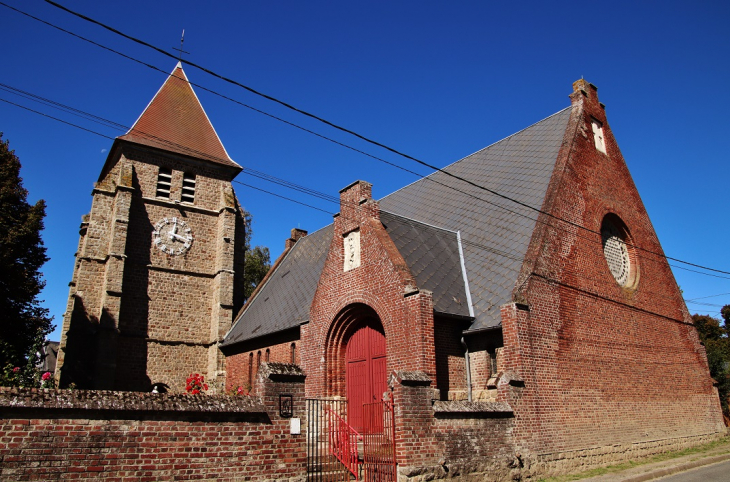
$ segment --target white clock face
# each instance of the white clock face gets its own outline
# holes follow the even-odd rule
[[[164,218],[156,224],[153,233],[153,240],[155,244],[161,251],[170,255],[178,255],[183,254],[189,250],[193,241],[193,234],[191,229],[186,222],[176,217]]]

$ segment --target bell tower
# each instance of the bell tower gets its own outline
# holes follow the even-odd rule
[[[182,391],[191,372],[203,375],[213,391],[222,390],[225,375],[224,360],[217,345],[231,326],[233,314],[242,306],[244,218],[230,181],[243,169],[230,158],[185,75],[180,62],[129,131],[115,140],[92,193],[92,210],[82,218],[79,243],[63,328],[56,375],[61,387],[74,383],[78,388],[149,391],[153,384],[164,383],[173,391]]]

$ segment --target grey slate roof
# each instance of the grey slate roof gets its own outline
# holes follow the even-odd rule
[[[333,224],[328,226],[298,240],[244,312],[236,321],[221,345],[224,346],[293,328],[298,326],[309,319],[309,310],[325,261],[332,237]],[[240,322],[243,317],[246,322]]]
[[[474,312],[474,320],[468,332],[500,326],[499,306],[509,301],[536,223],[536,212],[439,172],[413,183],[381,199],[381,221],[415,277],[419,287],[434,292],[434,307],[437,312],[469,316],[456,232],[460,232],[463,255]],[[442,169],[538,209],[542,206],[571,112],[570,107]],[[298,241],[225,338],[223,346],[292,328],[308,320],[309,311],[331,240],[332,224]]]
[[[390,213],[381,211],[380,218],[387,231],[415,278],[418,288],[433,291],[434,311],[468,317],[470,313],[467,299],[463,271],[462,273],[457,233],[428,225]]]
[[[429,224],[461,232],[465,262],[476,319],[468,331],[474,331],[497,326],[500,322],[499,306],[509,301],[536,223],[538,213],[441,173],[437,172],[389,195],[380,200],[381,209]],[[448,166],[444,170],[539,209],[542,205],[567,125],[571,111],[569,107],[521,131]]]

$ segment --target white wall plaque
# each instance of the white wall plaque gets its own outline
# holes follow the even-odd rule
[[[301,434],[301,422],[299,418],[291,418],[290,421],[290,434],[295,435],[297,435]]]
[[[344,270],[345,272],[353,269],[359,267],[361,262],[360,247],[360,234],[358,229],[347,234],[344,238]]]

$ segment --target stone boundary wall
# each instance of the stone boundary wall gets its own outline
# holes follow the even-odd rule
[[[256,481],[282,480],[299,481],[304,480],[306,459],[305,434],[291,435],[290,420],[279,416],[279,393],[293,396],[293,417],[302,419],[305,415],[304,374],[294,365],[264,364],[257,381],[260,397],[241,397],[100,391],[0,388],[0,480],[112,480],[116,481],[213,479],[221,481],[247,480]]]
[[[532,458],[524,461],[524,469],[523,474],[540,478],[579,472],[593,468],[645,458],[663,453],[682,450],[718,440],[727,436],[727,432],[720,432],[710,434],[685,437],[671,438],[588,448],[584,449],[546,454],[539,454]]]

